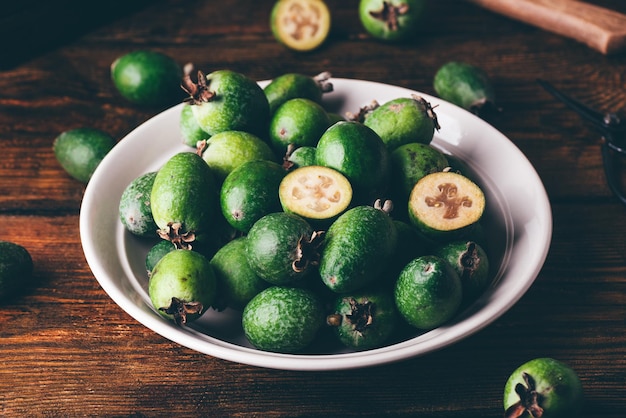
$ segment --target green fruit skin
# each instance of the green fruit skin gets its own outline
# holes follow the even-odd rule
[[[246,251],[247,242],[246,237],[239,237],[222,246],[213,257],[210,262],[213,267],[217,280],[218,298],[217,308],[222,309],[229,308],[242,311],[252,298],[269,286],[268,282],[260,278],[250,266],[248,262],[248,257]]]
[[[216,178],[221,182],[236,168],[246,162],[256,160],[262,160],[277,161],[275,154],[268,144],[254,134],[242,131],[224,131],[212,136],[206,143],[206,147],[202,153],[202,157],[211,168]]]
[[[170,307],[173,297],[185,302],[200,302],[203,308],[201,312],[186,316],[187,323],[196,320],[215,302],[217,294],[216,277],[208,259],[201,254],[195,251],[180,249],[176,249],[164,255],[152,270],[149,281],[148,290],[149,296],[154,307],[164,318],[174,319],[173,315],[168,314],[161,309]]]
[[[316,164],[336,169],[347,177],[352,185],[356,201],[361,201],[368,203],[379,197],[386,191],[390,174],[390,165],[388,151],[381,139],[372,129],[358,122],[352,121],[336,122],[326,130],[318,142],[316,153]]]
[[[308,99],[300,98],[295,98],[287,101],[278,108],[273,115],[270,122],[269,137],[273,147],[279,154],[284,154],[290,144],[297,146],[316,146],[321,136],[330,125],[330,120],[326,111],[322,106],[315,102]]]
[[[256,295],[245,307],[242,317],[242,324],[245,335],[252,345],[261,350],[285,353],[293,353],[301,351],[312,343],[325,320],[322,305],[313,292],[305,289],[280,286],[272,286]]]
[[[359,17],[362,24],[366,31],[375,38],[391,42],[399,42],[409,40],[415,37],[423,23],[427,2],[424,0],[361,0],[359,4]],[[371,13],[382,12],[385,1],[397,7],[402,4],[407,4],[409,7],[407,13],[398,15],[398,21],[397,28],[392,28],[383,20],[377,19],[371,15]]]
[[[441,66],[436,73],[433,82],[435,91],[441,98],[468,110],[472,111],[476,113],[484,106],[488,103],[494,103],[495,99],[494,89],[492,84],[486,73],[481,68],[464,62],[451,61]]]
[[[264,216],[255,223],[247,234],[247,246],[246,250],[249,264],[259,277],[275,285],[286,285],[299,284],[309,273],[311,269],[310,264],[300,271],[294,269],[293,264],[297,257],[297,250],[299,243],[310,239],[313,231],[309,223],[299,216],[283,212],[275,212]]]
[[[341,343],[345,346],[359,351],[379,347],[383,345],[395,331],[399,318],[392,292],[387,289],[376,289],[363,290],[337,297],[335,303],[334,312],[342,318],[339,326],[334,327],[335,334]],[[371,317],[369,322],[367,311]]]
[[[415,142],[402,145],[394,150],[390,155],[391,167],[391,176],[394,180],[391,187],[393,199],[396,207],[405,207],[411,192],[414,186],[420,179],[428,174],[442,171],[449,166],[446,156],[440,151],[429,145]]]
[[[153,217],[158,227],[162,229],[167,227],[169,223],[181,223],[184,231],[193,231],[199,241],[205,240],[205,235],[217,221],[217,202],[218,192],[214,176],[205,161],[199,156],[192,152],[180,152],[171,157],[158,171],[156,175],[150,197]]]
[[[372,283],[379,279],[387,267],[388,263],[396,248],[397,238],[397,231],[394,223],[388,214],[371,206],[356,206],[343,213],[330,227],[327,232],[319,266],[319,271],[323,282],[332,290],[337,293],[352,292]]]
[[[311,77],[297,73],[286,73],[275,78],[263,89],[268,101],[271,115],[273,114],[280,105],[291,99],[298,98],[303,98],[311,100],[321,105],[323,93],[318,83]]]
[[[227,176],[222,185],[220,193],[220,205],[223,216],[230,225],[239,231],[247,233],[255,222],[267,214],[281,210],[281,205],[278,192],[280,183],[286,174],[286,170],[279,164],[271,161],[263,160],[257,160],[244,163],[235,169]]]
[[[155,51],[143,50],[137,50],[126,54],[117,58],[111,65],[111,77],[114,84],[122,96],[136,104],[148,106],[162,106],[176,103],[182,95],[180,84],[182,77],[182,68],[169,56]]]
[[[463,240],[459,241],[454,241],[441,245],[433,251],[434,254],[444,259],[455,269],[461,280],[463,288],[463,297],[466,302],[470,302],[476,299],[485,290],[489,283],[490,277],[490,268],[488,255],[480,245],[472,241]]]
[[[179,128],[180,128],[182,143],[191,147],[196,148],[198,142],[207,139],[211,136],[199,126],[193,113],[192,105],[185,103],[182,108],[180,116]]]
[[[411,261],[416,258],[427,254],[430,250],[430,243],[419,234],[415,228],[406,222],[395,219],[393,221],[397,231],[397,242],[396,251],[393,253],[388,270],[389,274],[384,275],[389,278],[385,280],[385,285],[394,286],[397,278],[404,267]]]
[[[515,370],[506,381],[504,392],[504,410],[519,402],[520,398],[514,388],[519,384],[526,386],[525,381],[521,374],[526,373],[532,377],[536,385],[535,389],[539,396],[538,404],[544,409],[544,418],[563,418],[568,417],[572,418],[580,415],[584,398],[582,384],[575,371],[567,365],[552,358],[536,358],[525,363]],[[523,417],[531,416],[527,412]]]
[[[115,144],[115,140],[108,134],[97,129],[91,128],[76,128],[62,133],[56,137],[53,143],[53,151],[57,160],[66,172],[71,176],[80,182],[87,183],[104,157],[108,154]]]
[[[123,192],[119,204],[119,217],[126,230],[137,236],[148,237],[157,237],[157,232],[158,227],[154,221],[150,200],[152,189],[157,172],[150,172],[139,176],[130,183]]]
[[[222,131],[237,130],[249,132],[262,137],[266,134],[269,122],[269,105],[263,89],[253,80],[243,74],[228,70],[219,70],[206,75],[208,89],[216,95],[207,102],[192,105],[192,110],[200,128],[210,135],[214,135]]]
[[[145,262],[146,269],[150,274],[160,259],[166,254],[176,249],[176,246],[171,242],[167,240],[161,240],[151,247],[146,255]]]
[[[26,248],[18,244],[7,241],[0,241],[0,300],[5,300],[18,294],[28,286],[31,282],[34,267],[32,257]]]
[[[444,260],[438,257],[430,255],[426,255],[417,258],[408,263],[399,275],[394,291],[395,302],[399,312],[410,325],[422,330],[428,330],[438,327],[452,318],[457,312],[462,300],[462,285],[459,277],[455,270]]]
[[[292,163],[293,165],[291,169],[308,166],[315,165],[316,159],[316,148],[311,146],[303,146],[299,147],[289,154],[286,159],[288,163]]]
[[[387,102],[367,114],[363,123],[377,133],[383,141],[390,152],[402,145],[416,142],[424,144],[430,144],[433,138],[435,130],[435,123],[426,106],[423,102],[414,98],[398,98]]]

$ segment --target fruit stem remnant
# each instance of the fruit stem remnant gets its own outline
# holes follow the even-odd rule
[[[368,300],[367,300],[362,303],[358,303],[354,298],[350,298],[348,302],[349,302],[351,308],[351,312],[345,316],[353,327],[351,328],[361,336],[366,329],[373,323],[373,317],[376,306],[375,304]]]
[[[299,239],[296,250],[296,257],[292,264],[292,267],[295,272],[303,272],[311,265],[318,265],[320,260],[320,254],[319,249],[323,242],[324,231],[314,231],[310,237],[303,236]]]
[[[215,93],[209,90],[207,83],[207,79],[205,75],[202,71],[198,70],[197,77],[197,83],[194,83],[191,79],[191,73],[193,69],[193,63],[187,63],[184,67],[184,73],[181,84],[181,88],[191,96],[183,100],[185,102],[194,105],[198,105],[205,102],[209,102],[215,95]]]
[[[158,235],[163,239],[167,240],[173,243],[177,249],[186,249],[191,250],[192,246],[191,244],[196,238],[194,231],[184,231],[181,223],[175,222],[169,222],[166,227],[161,229],[157,230]]]
[[[538,404],[540,396],[535,389],[535,381],[529,374],[524,372],[522,376],[526,385],[518,383],[515,388],[515,392],[520,396],[520,401],[512,405],[505,411],[504,418],[518,418],[527,413],[533,418],[541,418],[544,412],[543,408]]]
[[[412,95],[413,100],[415,100],[421,103],[424,107],[427,115],[433,122],[434,127],[438,132],[441,128],[441,126],[439,125],[437,116],[434,110],[434,108],[437,106],[433,107],[427,100],[420,96],[416,95]]]
[[[202,313],[203,309],[202,303],[198,302],[186,302],[182,300],[175,297],[172,297],[171,303],[169,307],[163,307],[159,308],[159,310],[169,315],[172,315],[177,325],[182,325],[186,324],[187,320],[187,315],[194,315]]]
[[[409,5],[405,3],[402,3],[396,6],[385,0],[381,9],[377,11],[370,11],[370,15],[374,18],[383,22],[384,22],[389,30],[394,31],[398,30],[399,27],[398,22],[398,17],[405,14],[409,12]]]
[[[393,201],[389,200],[382,201],[382,199],[377,199],[374,203],[373,207],[388,214],[390,214],[393,210]]]
[[[330,72],[326,71],[323,72],[313,77],[313,79],[318,85],[322,93],[326,93],[331,92],[333,91],[334,87],[332,83],[328,81],[332,76]]]
[[[361,107],[356,114],[351,112],[345,112],[346,119],[350,121],[354,121],[363,123],[368,114],[370,113],[381,105],[375,100],[371,100],[373,101],[368,105]]]

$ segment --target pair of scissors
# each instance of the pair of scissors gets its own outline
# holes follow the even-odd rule
[[[544,89],[577,113],[584,119],[590,122],[591,126],[602,135],[601,153],[603,161],[604,173],[609,187],[613,193],[622,203],[626,205],[626,194],[621,184],[619,173],[617,166],[617,157],[622,156],[626,156],[626,119],[622,119],[618,114],[613,112],[605,113],[599,111],[591,108],[572,98],[557,89],[550,83],[544,80],[536,80]]]

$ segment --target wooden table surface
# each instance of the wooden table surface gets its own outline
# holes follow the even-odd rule
[[[407,45],[386,44],[367,37],[357,18],[358,1],[328,1],[335,26],[325,46],[308,54],[287,50],[273,39],[267,20],[273,0],[165,0],[132,7],[119,1],[96,12],[82,10],[73,1],[57,2],[66,12],[26,1],[4,19],[0,99],[0,239],[22,244],[33,256],[35,283],[21,296],[0,305],[0,416],[74,417],[79,416],[358,416],[501,417],[504,381],[515,368],[531,358],[548,356],[564,361],[577,371],[585,391],[584,417],[626,417],[626,208],[612,196],[604,177],[598,134],[538,86],[536,78],[545,79],[604,112],[626,108],[626,53],[606,56],[580,43],[507,18],[462,1],[432,1],[431,16],[420,37]],[[51,143],[60,132],[81,126],[97,127],[120,139],[160,110],[132,106],[117,93],[109,78],[109,67],[115,58],[137,48],[165,52],[182,64],[191,61],[206,71],[227,68],[244,73],[255,79],[268,79],[289,71],[313,75],[328,69],[334,76],[391,83],[433,95],[432,78],[438,67],[449,60],[463,60],[482,66],[492,77],[502,111],[489,121],[525,153],[545,184],[554,218],[553,240],[547,259],[533,286],[512,308],[488,327],[455,344],[431,354],[387,365],[355,370],[320,372],[281,371],[234,363],[187,349],[149,330],[118,307],[102,289],[85,261],[79,234],[79,212],[85,186],[69,177],[55,160]],[[596,1],[626,11],[622,3]]]

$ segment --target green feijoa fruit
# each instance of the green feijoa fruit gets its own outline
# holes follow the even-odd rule
[[[150,275],[159,260],[166,254],[176,249],[176,247],[171,241],[167,240],[161,240],[153,245],[150,249],[146,255],[145,262],[146,269]]]
[[[383,274],[396,248],[397,240],[397,232],[394,222],[386,212],[372,206],[356,206],[343,213],[331,225],[326,232],[319,266],[319,270],[322,281],[332,290],[338,293],[351,292],[377,281]]]
[[[390,165],[388,151],[380,137],[370,128],[356,121],[336,122],[326,130],[318,142],[316,153],[316,165],[326,166],[334,169],[345,175],[352,185],[354,194],[358,201],[369,203],[386,191],[390,174]]]
[[[32,282],[33,266],[33,260],[28,250],[24,247],[16,243],[7,241],[0,241],[0,300],[4,300],[18,294],[26,288]]]
[[[410,261],[401,272],[396,282],[394,290],[395,303],[402,317],[413,327],[424,330],[429,330],[437,327],[447,322],[455,315],[459,308],[462,300],[462,284],[458,275],[448,262],[439,257],[429,255],[425,255]]]
[[[242,131],[224,131],[210,137],[207,141],[201,141],[198,145],[198,151],[212,170],[218,180],[222,182],[231,171],[245,162],[256,160],[263,160],[278,161],[270,146],[256,135]]]
[[[178,324],[184,324],[198,319],[216,301],[216,278],[212,267],[208,259],[198,252],[184,249],[177,249],[165,254],[158,262],[150,274],[148,292],[153,306],[163,317],[173,320]]]
[[[211,170],[204,160],[194,152],[179,152],[168,159],[164,165],[159,169],[155,178],[150,197],[153,218],[159,229],[158,234],[163,238],[171,241],[180,248],[192,248],[194,241],[206,240],[209,232],[217,221],[218,216],[217,207],[218,190]]]
[[[413,39],[418,35],[420,27],[424,25],[424,19],[426,12],[427,0],[360,0],[359,5],[359,18],[365,30],[372,36],[378,39],[391,42],[396,42],[405,41]]]
[[[269,286],[268,282],[260,278],[250,266],[248,262],[248,257],[246,251],[246,237],[239,237],[222,246],[213,257],[210,262],[213,267],[217,279],[218,299],[217,307],[220,309],[229,308],[242,311],[249,301],[260,292]]]
[[[122,96],[136,104],[150,106],[160,106],[174,104],[182,98],[180,87],[182,72],[181,67],[168,55],[154,51],[146,50],[137,50],[118,57],[112,64],[110,70],[113,83]]]
[[[440,151],[429,145],[421,143],[409,143],[400,146],[390,153],[391,169],[391,193],[395,206],[405,208],[412,190],[415,185],[420,179],[429,174],[442,171],[449,166],[446,156]]]
[[[88,183],[95,170],[102,160],[109,152],[115,144],[115,140],[108,134],[100,130],[93,128],[76,128],[64,132],[55,138],[53,145],[53,151],[56,158],[63,169],[72,177],[84,183]]]
[[[456,240],[442,245],[438,247],[434,250],[434,254],[448,261],[458,274],[461,279],[463,287],[463,297],[468,302],[473,301],[485,290],[489,283],[490,277],[490,268],[488,255],[482,247],[474,241],[460,240]]]
[[[290,99],[299,98],[303,98],[308,99],[320,104],[322,103],[323,94],[333,90],[333,84],[329,80],[332,75],[328,72],[323,72],[316,76],[312,77],[297,73],[289,73],[283,74],[273,79],[264,89],[269,105],[271,114],[273,114],[278,107]]]
[[[469,233],[473,226],[477,225],[484,212],[486,202],[484,194],[479,186],[465,177],[457,173],[444,171],[426,175],[416,183],[409,197],[408,211],[411,223],[425,236],[436,241],[449,241],[463,236]]]
[[[288,170],[308,166],[315,165],[315,161],[316,147],[310,146],[303,146],[299,147],[289,146],[283,161],[283,167]]]
[[[430,103],[420,96],[415,95],[410,98],[402,97],[391,100],[365,114],[363,123],[377,133],[383,141],[390,152],[402,145],[415,142],[428,144],[432,141],[435,130],[439,128],[437,117]]]
[[[270,27],[275,38],[279,42],[289,48],[298,51],[309,51],[318,48],[325,40],[330,30],[331,24],[331,15],[326,3],[322,0],[280,0],[275,2],[270,14]]]
[[[211,136],[200,127],[196,119],[191,106],[189,103],[184,103],[181,112],[179,126],[181,134],[182,143],[191,147],[196,148],[199,141],[208,139]]]
[[[183,86],[190,96],[187,102],[191,104],[193,113],[200,128],[210,135],[214,135],[220,132],[232,130],[249,132],[261,136],[266,135],[269,121],[269,105],[263,90],[255,81],[243,74],[229,70],[218,70],[206,75],[199,70],[197,84],[192,82],[189,74],[192,68],[187,67],[185,76],[183,80]]]
[[[529,417],[573,418],[581,414],[584,398],[582,384],[577,374],[570,366],[556,359],[546,357],[533,359],[521,365],[509,376],[504,389],[504,406],[506,418]]]
[[[301,351],[312,343],[324,323],[324,311],[320,302],[314,293],[307,289],[279,286],[272,286],[262,291],[249,302],[244,309],[242,317],[242,324],[245,336],[253,346],[261,350],[285,353],[293,353]]]
[[[382,346],[390,337],[396,328],[399,319],[392,290],[381,288],[361,290],[336,297],[333,312],[327,316],[327,323],[332,327],[338,339],[344,346],[357,350],[364,350]]]
[[[436,72],[433,83],[435,91],[441,98],[477,114],[486,106],[492,106],[495,102],[495,97],[494,88],[487,74],[482,68],[465,62],[451,61],[441,66]]]
[[[157,226],[154,220],[150,201],[152,189],[157,172],[148,172],[137,177],[125,188],[120,199],[119,208],[119,216],[122,223],[126,230],[138,236],[151,237],[157,237]]]
[[[237,167],[225,178],[220,191],[220,205],[223,216],[232,227],[242,232],[248,232],[254,223],[266,214],[282,210],[278,193],[280,183],[287,172],[280,164],[265,160],[257,160],[247,162]]]
[[[300,98],[295,98],[287,101],[280,106],[274,113],[270,122],[269,137],[273,147],[279,154],[285,154],[289,145],[300,146],[316,146],[319,140],[322,135],[330,125],[330,120],[326,111],[321,105],[308,99]]]
[[[264,216],[254,223],[247,235],[247,246],[246,250],[249,264],[259,277],[275,285],[300,284],[313,268],[319,258],[317,249],[321,243],[323,236],[314,231],[308,222],[296,215],[283,212],[274,212]]]
[[[311,165],[294,169],[287,174],[282,180],[279,187],[279,198],[284,211],[296,214],[313,223],[320,223],[329,224],[348,208],[352,199],[352,188],[346,177],[336,170],[327,167]]]

